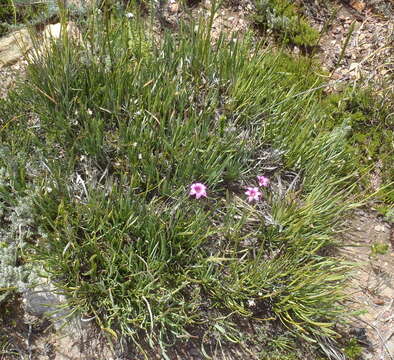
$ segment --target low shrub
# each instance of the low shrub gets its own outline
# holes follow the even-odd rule
[[[252,18],[257,28],[264,32],[270,31],[276,39],[284,43],[298,46],[304,48],[309,48],[317,45],[317,42],[319,38],[319,32],[310,26],[306,20],[298,13],[296,8],[289,0],[255,0],[255,12]]]

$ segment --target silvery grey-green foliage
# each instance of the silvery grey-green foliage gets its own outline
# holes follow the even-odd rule
[[[31,197],[27,195],[18,197],[18,194],[12,194],[10,184],[11,176],[5,168],[0,168],[0,303],[11,291],[24,292],[38,279],[31,263],[23,264],[18,264],[18,258],[25,247],[27,239],[33,234],[32,229],[33,220],[31,207],[32,203]],[[15,205],[8,204],[1,194],[8,191],[8,195],[14,198]]]
[[[6,0],[6,5],[1,4],[0,15],[0,36],[4,33],[16,30],[27,25],[35,25],[44,23],[60,14],[59,3],[57,0],[41,0],[37,1],[33,0]],[[87,2],[75,3],[69,4],[66,2],[65,4],[70,15],[77,17],[83,16],[87,10]]]
[[[385,220],[386,221],[390,223],[394,223],[394,208],[390,208],[392,209],[389,209],[386,213],[384,218]]]
[[[23,292],[29,288],[36,280],[36,276],[32,269],[31,264],[17,266],[18,247],[14,244],[8,244],[2,241],[0,244],[0,302],[4,300],[7,295],[13,291]]]

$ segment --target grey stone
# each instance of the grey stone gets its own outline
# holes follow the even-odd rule
[[[33,291],[29,292],[26,298],[27,311],[33,315],[38,316],[43,316],[46,314],[57,310],[57,307],[60,303],[58,298],[48,291]]]
[[[29,33],[27,29],[21,29],[23,30],[16,31],[0,39],[0,68],[10,65],[15,63],[23,57],[26,52],[30,50],[32,46],[32,41],[30,37]]]
[[[33,289],[26,290],[23,295],[23,302],[25,306],[25,312],[31,315],[41,318],[47,318],[52,322],[56,329],[58,329],[66,323],[66,318],[70,313],[71,311],[67,304],[65,296],[59,294],[55,291],[54,287],[49,284],[41,285]]]

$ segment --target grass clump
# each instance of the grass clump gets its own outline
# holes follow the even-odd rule
[[[209,25],[202,22],[198,26],[183,24],[178,34],[165,34],[161,40],[150,37],[142,20],[119,17],[115,13],[91,16],[85,26],[82,43],[66,37],[52,43],[51,50],[33,58],[27,72],[27,80],[5,101],[0,114],[1,139],[15,158],[21,159],[20,194],[26,186],[34,188],[34,220],[37,233],[30,238],[32,258],[40,262],[69,300],[74,309],[94,318],[100,326],[115,337],[128,336],[143,351],[145,339],[152,348],[159,345],[165,357],[173,344],[200,333],[212,338],[209,354],[223,342],[243,343],[246,335],[236,327],[241,318],[257,325],[272,323],[287,329],[298,338],[316,341],[316,337],[336,337],[334,325],[344,314],[337,302],[343,298],[342,288],[348,266],[324,254],[332,245],[346,210],[343,173],[351,172],[344,149],[345,136],[341,126],[320,130],[327,116],[320,108],[321,80],[308,68],[302,67],[282,53],[267,55],[247,37],[243,41],[227,40],[224,36],[212,45]],[[256,186],[256,176],[263,173],[271,178],[271,188],[263,190],[263,199],[255,203],[246,203],[245,187]],[[188,197],[189,187],[194,181],[207,184],[208,198],[198,200]],[[0,167],[7,167],[7,162],[2,160]]]
[[[309,48],[317,45],[319,37],[319,32],[310,26],[306,20],[298,13],[296,8],[289,0],[255,0],[255,13],[253,16],[253,20],[255,24],[261,31],[265,32],[270,31],[280,41],[286,44],[295,45],[304,48]]]

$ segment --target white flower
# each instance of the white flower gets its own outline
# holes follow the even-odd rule
[[[125,14],[126,18],[131,19],[134,17],[134,16],[135,15],[130,12],[129,12]]]
[[[248,301],[248,305],[249,307],[253,307],[257,305],[256,304],[254,300],[253,299],[249,299]]]

